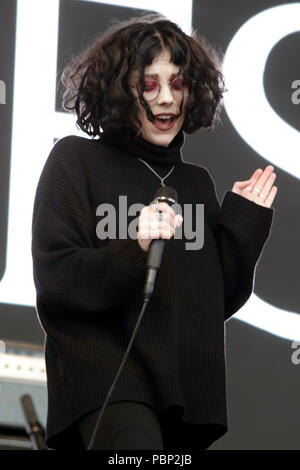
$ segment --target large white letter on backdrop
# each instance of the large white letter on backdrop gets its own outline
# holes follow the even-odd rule
[[[37,183],[46,159],[53,145],[53,138],[60,138],[66,135],[87,135],[76,129],[74,116],[64,113],[55,112],[56,72],[59,0],[23,0],[17,2],[16,45],[16,54],[13,105],[13,122],[10,182],[6,269],[0,284],[0,303],[35,306],[35,291],[32,274],[31,241],[31,226],[33,202]],[[262,75],[267,57],[270,50],[280,38],[299,29],[300,5],[290,4],[267,10],[252,18],[240,28],[230,44],[225,57],[225,77],[230,91],[225,99],[226,110],[234,126],[247,143],[269,161],[299,177],[300,171],[299,162],[296,158],[296,153],[299,148],[299,134],[278,117],[268,105],[263,93]],[[247,303],[234,317],[282,337],[300,341],[299,315],[279,309],[260,299],[253,293]],[[192,0],[180,2],[153,0],[143,0],[143,9],[158,11],[179,25],[189,35],[192,22]],[[261,113],[264,117],[264,134],[260,135],[260,128],[248,125],[246,117],[250,119],[251,106],[254,102],[259,104]],[[102,3],[125,7],[141,8],[140,0],[128,0],[124,2],[110,0],[93,2]],[[273,128],[271,142],[274,142],[274,135],[279,137],[277,143],[270,147],[270,140],[265,132],[267,120]],[[288,156],[286,146],[284,153],[280,151],[282,141],[290,143]],[[36,71],[37,64],[47,81],[47,87]],[[257,39],[256,46],[253,38],[258,38],[264,31],[264,40]],[[248,61],[255,56],[255,62],[250,67]],[[243,69],[243,78],[238,76],[238,71]],[[241,68],[242,57],[248,58]],[[241,102],[243,107],[247,105],[247,114],[241,107]],[[251,44],[251,53],[246,53]]]

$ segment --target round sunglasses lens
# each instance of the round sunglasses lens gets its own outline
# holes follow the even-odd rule
[[[179,79],[175,79],[172,83],[172,90],[174,95],[176,96],[180,96],[182,95],[182,91],[184,88],[184,79],[182,78],[177,78]]]
[[[143,95],[146,100],[153,100],[158,96],[159,90],[159,83],[155,80],[145,80],[145,81],[141,83],[141,89],[143,93]]]

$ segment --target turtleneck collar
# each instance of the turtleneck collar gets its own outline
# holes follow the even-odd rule
[[[184,144],[185,137],[182,128],[169,145],[168,147],[156,145],[144,139],[141,135],[131,142],[129,143],[119,145],[122,149],[122,150],[134,157],[138,157],[142,158],[146,162],[155,164],[163,166],[173,165],[182,161],[183,161],[182,157],[181,150]]]

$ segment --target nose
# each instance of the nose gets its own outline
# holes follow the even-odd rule
[[[159,95],[157,99],[158,104],[165,103],[167,103],[172,104],[174,101],[174,97],[172,93],[171,88],[169,85],[170,84],[161,84],[160,91]]]

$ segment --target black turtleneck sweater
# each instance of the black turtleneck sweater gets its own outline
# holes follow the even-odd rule
[[[243,306],[252,293],[256,264],[270,233],[274,209],[260,206],[228,190],[220,207],[211,175],[204,167],[184,161],[180,152],[185,139],[181,130],[168,147],[156,146],[140,137],[129,145],[105,144],[100,140],[69,136],[60,139],[52,149],[41,174],[35,197],[32,226],[32,251],[37,313],[45,334],[45,357],[47,369],[48,407],[46,442],[50,448],[65,448],[74,444],[76,436],[76,420],[86,413],[102,406],[127,348],[143,304],[143,289],[145,280],[147,255],[134,238],[119,237],[119,196],[127,196],[127,208],[136,203],[148,206],[161,182],[137,157],[143,158],[162,178],[176,165],[165,184],[177,190],[179,206],[204,204],[204,243],[201,249],[187,249],[186,244],[194,241],[186,238],[182,223],[182,238],[173,238],[166,243],[153,294],[146,309],[128,357],[109,402],[131,400],[146,403],[162,414],[167,408],[179,411],[180,427],[175,431],[183,444],[186,440],[191,448],[197,448],[205,438],[205,447],[227,432],[226,371],[224,336],[224,322]],[[97,225],[108,213],[97,211],[98,206],[105,203],[116,209],[116,238],[100,239],[97,235]],[[127,217],[127,225],[139,216],[141,210]]]

